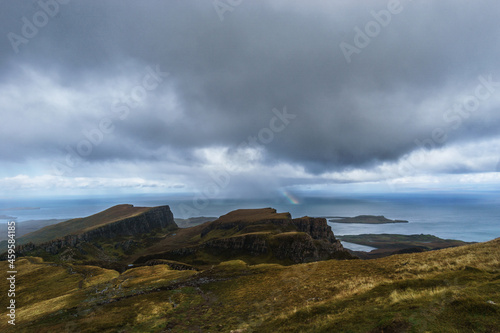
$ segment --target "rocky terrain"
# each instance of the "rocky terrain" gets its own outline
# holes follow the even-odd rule
[[[297,263],[333,259],[348,259],[353,258],[335,237],[325,218],[311,218],[307,217],[292,219],[289,213],[278,213],[272,208],[244,210],[237,210],[229,213],[212,222],[201,225],[198,233],[195,237],[199,237],[199,242],[195,246],[175,248],[168,251],[142,256],[134,262],[139,263],[155,258],[172,259],[192,263],[205,264],[219,262],[220,258],[236,258],[243,257],[253,262],[264,261],[273,261],[287,263]]]
[[[123,271],[130,265],[142,265],[153,260],[171,260],[200,267],[216,264],[229,259],[241,259],[253,264],[257,263],[272,262],[284,264],[292,264],[332,259],[351,259],[355,257],[342,247],[324,218],[314,218],[306,217],[293,219],[289,213],[278,213],[273,208],[236,210],[211,221],[192,227],[180,229],[174,221],[174,217],[168,206],[163,206],[151,208],[128,205],[119,205],[89,217],[71,220],[44,228],[33,233],[25,235],[24,240],[50,240],[37,242],[31,241],[16,247],[19,255],[36,255],[48,260],[96,265]],[[194,223],[210,218],[197,218]]]

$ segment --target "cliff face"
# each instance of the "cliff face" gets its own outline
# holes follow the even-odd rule
[[[202,239],[212,231],[217,230],[228,230],[233,229],[237,232],[247,229],[252,229],[258,226],[269,226],[270,229],[274,229],[282,231],[293,230],[306,233],[315,239],[324,239],[333,242],[336,240],[330,226],[329,227],[325,218],[311,218],[307,217],[292,219],[290,218],[286,219],[268,219],[250,222],[242,221],[233,221],[222,223],[218,220],[211,223],[201,231],[201,235]]]
[[[275,235],[271,234],[252,234],[226,238],[208,241],[199,247],[213,254],[243,253],[255,256],[272,254],[271,255],[281,261],[296,263],[301,263],[332,259],[351,259],[352,257],[342,246],[339,240],[333,242],[323,239],[316,240],[307,233],[299,232],[290,232]]]
[[[77,218],[50,225],[18,238],[16,243],[20,245],[32,242],[36,244],[40,244],[64,237],[68,235],[81,234],[87,231],[118,221],[131,217],[137,216],[152,209],[151,207],[135,207],[129,204],[124,204],[120,205],[117,205],[87,217]]]
[[[229,213],[215,221],[196,227],[178,230],[169,206],[163,206],[148,209],[139,214],[97,226],[47,242],[39,244],[29,243],[18,247],[18,253],[44,256],[44,253],[58,256],[64,260],[92,260],[111,261],[132,256],[137,248],[142,248],[147,255],[136,259],[134,263],[144,263],[152,259],[169,259],[194,264],[211,264],[236,258],[246,258],[255,263],[271,261],[288,264],[333,259],[351,259],[352,257],[336,238],[324,218],[313,218],[307,217],[292,219],[289,213],[278,213],[272,208],[258,210],[240,210]],[[145,234],[157,229],[177,230],[175,234],[170,234],[164,238],[150,239],[125,237]],[[112,241],[117,252],[108,252],[95,241],[105,239]],[[164,242],[169,246],[162,251],[157,242]]]
[[[200,231],[200,245],[170,250],[165,252],[139,258],[136,262],[140,263],[152,259],[162,258],[182,261],[186,260],[200,263],[205,257],[218,258],[222,261],[232,257],[249,256],[268,258],[273,257],[280,262],[293,263],[299,263],[332,259],[353,259],[352,255],[347,251],[335,237],[325,218],[311,218],[307,217],[292,219],[288,213],[277,214],[275,210],[269,209],[262,210],[244,210],[245,215],[239,210],[234,214],[230,213],[207,225]],[[265,216],[264,219],[259,220],[259,216]]]
[[[89,242],[99,238],[110,239],[121,236],[130,236],[150,232],[156,229],[161,229],[174,230],[178,228],[174,220],[173,215],[168,206],[158,206],[150,209],[136,216],[127,218],[92,229],[82,233],[77,234],[67,235],[61,238],[46,242],[37,245],[30,243],[19,246],[17,250],[21,255],[36,249],[40,249],[51,254],[58,254],[63,249],[67,247],[77,247],[80,243]]]
[[[310,235],[314,239],[320,240],[321,239],[325,240],[331,243],[340,242],[336,240],[333,232],[330,226],[328,226],[326,219],[322,218],[310,218],[307,217],[303,218],[298,218],[291,221],[296,227],[298,231],[306,233]]]
[[[119,236],[128,236],[142,233],[146,233],[156,229],[168,228],[170,230],[178,229],[169,206],[158,206],[160,207],[155,207],[137,216],[125,219],[91,230],[80,235],[81,239],[88,241],[92,239],[103,237],[111,238]]]
[[[340,241],[336,240],[333,242],[322,240],[315,240],[310,235],[303,233],[299,233],[287,235],[288,234],[278,235],[273,241],[274,245],[272,248],[273,255],[280,260],[287,260],[296,263],[301,263],[325,260],[334,259],[353,259],[353,256],[341,245]]]
[[[245,235],[220,239],[215,239],[207,242],[202,245],[203,248],[226,251],[243,251],[248,253],[252,255],[256,255],[263,254],[267,253],[269,249],[269,245],[265,236],[257,234],[249,234]]]

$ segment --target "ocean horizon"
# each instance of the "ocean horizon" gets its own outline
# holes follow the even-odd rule
[[[325,197],[309,197],[290,200],[287,196],[268,199],[217,199],[194,203],[191,197],[176,197],[161,195],[129,195],[113,196],[75,197],[48,199],[0,199],[0,223],[6,224],[8,220],[14,219],[19,223],[29,220],[58,219],[68,219],[88,216],[99,212],[117,204],[132,204],[136,206],[150,206],[169,205],[175,218],[185,218],[197,216],[209,216],[218,217],[238,208],[256,208],[271,207],[280,212],[290,212],[294,218],[305,216],[330,218],[336,216],[383,215],[390,219],[408,220],[408,223],[368,225],[364,224],[347,224],[328,222],[335,235],[376,234],[384,233],[401,234],[430,234],[443,238],[474,242],[481,242],[500,237],[500,208],[498,196],[494,194],[488,195],[453,194],[443,195],[380,195]]]

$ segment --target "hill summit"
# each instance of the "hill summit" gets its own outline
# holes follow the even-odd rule
[[[152,208],[154,207],[135,207],[129,204],[120,204],[122,205],[117,205],[98,213],[84,218],[77,218],[51,225],[30,233],[18,239],[18,244],[23,244],[31,242],[36,244],[49,241],[69,235],[75,235],[84,233],[122,220],[139,216],[154,209],[158,212],[158,209],[163,210],[165,214],[169,215],[170,208],[167,206]],[[169,216],[165,216],[165,220],[169,220]]]
[[[46,259],[72,261],[98,260],[106,262],[116,262],[125,257],[122,252],[127,252],[134,245],[141,247],[148,244],[147,236],[152,233],[167,232],[178,228],[174,221],[173,215],[169,206],[147,207],[135,207],[131,205],[118,205],[88,217],[74,219],[49,226],[28,234],[21,238],[23,244],[17,248],[17,252],[22,255],[31,255],[36,254]],[[109,246],[114,247],[109,250]]]

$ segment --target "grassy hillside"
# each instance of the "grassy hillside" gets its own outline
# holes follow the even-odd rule
[[[19,308],[15,330],[8,326],[5,320],[0,321],[0,331],[5,332],[200,332],[481,332],[500,332],[500,239],[488,242],[429,252],[399,255],[373,260],[326,261],[288,266],[269,264],[250,266],[241,261],[229,261],[202,271],[176,271],[162,265],[137,267],[120,274],[115,271],[89,266],[73,266],[47,263],[35,258],[18,259]],[[2,297],[0,317],[5,318],[6,303]],[[7,283],[4,278],[0,283],[0,290],[6,290]],[[0,270],[7,271],[6,262],[0,262]]]
[[[23,236],[27,234],[38,230],[44,227],[66,221],[68,219],[50,219],[46,220],[29,220],[16,223],[16,236],[18,240]],[[0,253],[7,250],[7,241],[8,237],[7,228],[7,223],[2,226],[2,232],[0,235]]]
[[[465,245],[473,243],[449,239],[444,239],[431,235],[418,234],[414,235],[386,234],[362,234],[360,235],[350,235],[336,236],[340,240],[357,244],[364,245],[376,248],[377,249],[367,253],[365,252],[354,252],[359,258],[368,259],[376,258],[399,253],[405,253],[420,252]]]
[[[35,231],[47,226],[55,224],[66,221],[68,219],[48,219],[46,220],[29,220],[16,223],[16,235],[18,238],[24,235]],[[0,234],[0,241],[7,240],[7,232],[3,232],[5,233]]]
[[[179,228],[187,228],[199,225],[208,222],[212,221],[217,220],[217,217],[206,217],[202,216],[204,217],[194,217],[186,219],[176,218],[174,219]]]
[[[73,219],[63,222],[51,225],[25,235],[17,240],[18,244],[24,244],[29,242],[40,243],[63,237],[69,234],[78,234],[109,223],[115,222],[119,220],[135,216],[145,212],[152,208],[148,207],[135,207],[132,205],[125,204],[123,205],[118,205],[88,217]]]
[[[440,248],[467,245],[468,243],[458,240],[444,239],[431,235],[418,234],[414,235],[388,234],[362,234],[360,235],[349,235],[337,236],[339,239],[354,243],[382,249],[399,249],[413,247],[421,247],[430,250]]]

